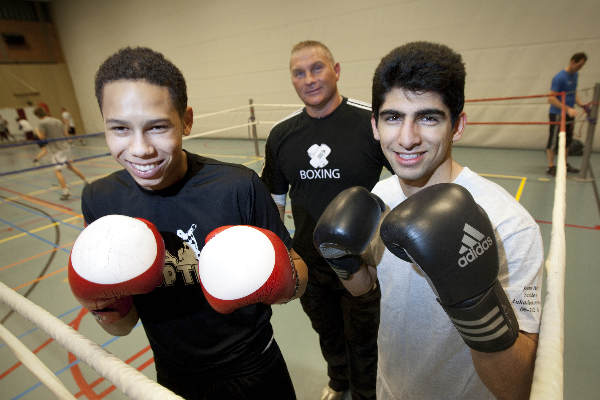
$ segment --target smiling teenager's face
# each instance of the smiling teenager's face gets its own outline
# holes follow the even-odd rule
[[[183,117],[179,115],[172,102],[168,88],[152,84],[142,80],[121,80],[108,83],[103,87],[102,112],[104,120],[106,141],[112,155],[128,172],[141,187],[148,190],[158,190],[166,188],[183,178],[187,170],[186,156],[182,149],[182,138],[190,133],[193,119],[192,109],[188,107]]]
[[[461,137],[465,121],[464,113],[460,115],[456,123],[452,124],[450,112],[438,93],[431,92],[417,93],[398,88],[394,88],[386,94],[384,101],[380,108],[378,120],[371,119],[375,139],[379,140],[385,156],[404,187],[420,188],[437,183],[450,182],[453,177],[451,150],[452,143]]]

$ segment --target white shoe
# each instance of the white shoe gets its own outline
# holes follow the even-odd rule
[[[328,385],[327,386],[323,388],[320,400],[342,400],[345,392],[343,391],[338,392],[333,389]]]

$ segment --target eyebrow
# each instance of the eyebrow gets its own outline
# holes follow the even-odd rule
[[[324,66],[327,65],[324,61],[320,60],[318,60],[309,65],[307,69],[311,69],[318,65],[320,66]],[[306,68],[299,67],[295,67],[297,68],[291,68],[291,71],[294,72],[298,71],[299,72],[304,70]]]
[[[436,115],[446,117],[446,113],[442,110],[437,108],[427,108],[425,109],[418,110],[413,114],[417,117],[421,117],[427,115]],[[393,109],[385,109],[379,112],[380,116],[392,115],[396,115],[405,116],[406,113]]]
[[[112,119],[107,119],[105,122],[107,123],[120,124],[124,125],[128,123],[128,122],[124,120]]]
[[[171,124],[171,121],[167,118],[158,118],[160,119],[156,119],[150,120],[145,122],[144,125],[149,125],[159,123],[166,123]],[[129,124],[129,121],[125,120],[115,119],[108,119],[107,118],[106,123],[120,124],[125,125]]]

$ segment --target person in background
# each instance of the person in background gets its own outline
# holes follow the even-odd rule
[[[12,138],[13,140],[17,140],[16,139],[10,132],[8,128],[8,122],[1,114],[0,117],[0,137],[1,141],[7,140],[8,141]]]
[[[61,118],[63,123],[67,128],[67,133],[72,136],[76,135],[76,133],[75,124],[72,116],[68,110],[64,107],[62,107],[61,110]]]
[[[566,148],[565,157],[567,156],[568,150],[573,138],[575,119],[579,112],[574,108],[576,104],[585,110],[587,105],[581,102],[577,94],[578,72],[587,62],[587,55],[581,51],[572,56],[567,67],[559,72],[553,77],[551,85],[551,93],[556,94],[562,92],[566,92],[565,100],[566,112],[565,126],[566,132]],[[560,96],[551,96],[547,98],[550,104],[549,115],[550,122],[555,124],[549,125],[549,135],[546,146],[546,153],[548,165],[546,173],[552,176],[556,176],[555,156],[558,152],[558,138],[560,127],[561,116],[562,102]],[[568,173],[576,173],[580,170],[567,163],[566,165]]]
[[[32,126],[26,118],[17,118],[16,121],[18,125],[19,129],[23,131],[26,140],[35,140],[35,137]]]
[[[341,65],[335,61],[329,49],[319,41],[302,41],[292,48],[289,66],[292,84],[305,106],[274,126],[267,140],[262,178],[271,192],[283,220],[288,190],[295,229],[293,247],[307,263],[309,276],[306,292],[301,299],[302,306],[318,335],[322,353],[327,363],[329,383],[323,390],[321,400],[341,399],[345,391],[350,391],[354,400],[363,399],[375,399],[375,385],[377,358],[377,332],[379,321],[380,288],[375,281],[361,297],[353,297],[340,282],[337,274],[342,272],[323,258],[314,247],[312,237],[316,222],[327,205],[338,193],[351,186],[360,185],[370,190],[380,178],[383,166],[387,164],[378,142],[372,136],[370,125],[370,104],[341,96],[337,87]]]
[[[63,122],[67,128],[67,131],[69,135],[74,136],[76,135],[76,129],[74,120],[70,112],[64,107],[62,107],[61,110],[61,118]],[[84,140],[80,137],[79,142],[82,146],[83,145],[85,144]]]
[[[67,136],[65,127],[61,121],[53,117],[48,116],[42,107],[38,107],[34,110],[34,114],[41,120],[36,130],[36,134],[40,140],[47,141],[47,146],[52,157],[52,162],[56,164],[55,169],[55,174],[62,191],[60,198],[62,200],[68,200],[70,196],[70,191],[66,181],[61,171],[66,167],[78,176],[85,184],[89,183],[81,171],[72,164],[71,147],[67,140],[56,140]]]

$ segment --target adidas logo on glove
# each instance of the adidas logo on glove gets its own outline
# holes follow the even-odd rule
[[[458,264],[461,268],[467,266],[491,247],[493,246],[493,242],[490,236],[486,237],[480,232],[468,224],[466,222],[463,229],[464,233],[462,240],[462,245],[458,253],[462,255],[458,260]]]

